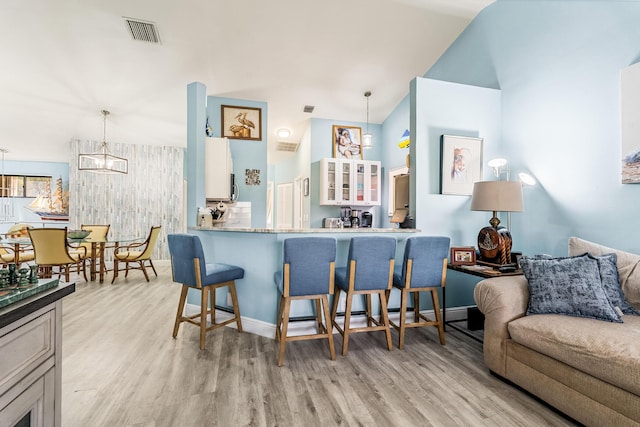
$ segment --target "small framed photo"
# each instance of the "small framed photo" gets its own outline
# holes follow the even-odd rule
[[[450,261],[451,265],[474,265],[476,262],[476,252],[475,247],[452,247],[450,250]]]
[[[362,159],[361,138],[362,133],[360,127],[337,125],[333,125],[332,130],[332,135],[333,157],[335,158]]]
[[[447,135],[442,135],[441,148],[441,172],[440,193],[454,195],[472,195],[474,183],[481,180],[482,176],[482,150],[483,138],[477,138]]]
[[[251,140],[262,141],[261,108],[231,106],[222,104],[221,110],[222,136],[232,139]]]

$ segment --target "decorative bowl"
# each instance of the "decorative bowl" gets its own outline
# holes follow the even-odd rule
[[[67,233],[67,237],[70,239],[83,239],[87,237],[90,233],[90,231],[84,230],[69,230]]]

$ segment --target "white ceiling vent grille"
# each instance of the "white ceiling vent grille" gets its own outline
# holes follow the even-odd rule
[[[277,150],[278,151],[292,152],[296,152],[299,146],[299,144],[300,143],[296,142],[278,141]]]
[[[160,40],[157,28],[153,22],[149,22],[131,18],[123,17],[124,21],[129,33],[133,40],[142,41],[159,44]]]

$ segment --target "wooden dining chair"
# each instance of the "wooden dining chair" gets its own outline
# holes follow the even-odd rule
[[[29,236],[33,245],[36,264],[44,271],[46,276],[54,275],[56,267],[58,276],[64,275],[65,281],[69,281],[71,270],[74,266],[78,275],[81,269],[86,282],[87,280],[86,271],[83,257],[86,257],[86,248],[73,248],[78,250],[78,252],[70,253],[68,249],[72,248],[68,243],[67,238],[67,227],[63,228],[33,228],[28,230]]]
[[[147,282],[149,282],[149,277],[146,270],[146,262],[151,267],[157,278],[157,274],[151,258],[156,242],[161,230],[161,226],[152,226],[149,234],[147,238],[144,242],[132,243],[125,246],[116,247],[114,251],[114,265],[113,269],[114,273],[111,284],[116,280],[119,271],[125,270],[125,279],[128,275],[128,271],[133,269],[142,270]],[[121,263],[124,263],[124,267],[120,267]]]
[[[78,246],[86,247],[87,255],[86,260],[90,261],[94,265],[98,264],[103,270],[105,269],[104,262],[104,244],[99,244],[93,243],[93,247],[96,248],[96,253],[92,254],[92,243],[86,242],[81,242]],[[102,242],[106,241],[110,226],[109,224],[105,225],[85,225],[81,225],[81,230],[89,231],[90,232],[86,239]]]
[[[0,258],[2,266],[6,266],[10,263],[15,263],[19,266],[21,264],[25,262],[33,261],[35,256],[32,246],[29,246],[25,248],[20,247],[17,253],[16,253],[14,248],[11,248],[0,244]]]

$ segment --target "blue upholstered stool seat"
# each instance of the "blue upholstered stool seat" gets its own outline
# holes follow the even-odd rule
[[[174,326],[173,337],[176,338],[181,322],[187,322],[199,326],[200,330],[200,348],[205,349],[205,334],[209,331],[233,322],[237,324],[238,331],[242,333],[242,326],[235,285],[235,280],[244,278],[244,269],[237,266],[221,263],[207,263],[204,254],[200,240],[198,236],[186,234],[169,234],[168,241],[171,258],[173,281],[183,284]],[[220,323],[215,323],[215,290],[220,287],[229,287],[235,317]],[[199,314],[191,316],[183,316],[187,293],[189,289],[197,289],[201,291],[201,310]],[[211,316],[211,326],[207,328],[206,323],[207,314]]]

